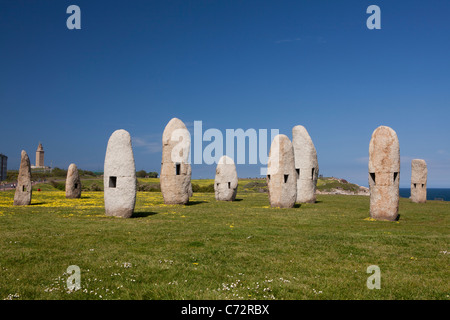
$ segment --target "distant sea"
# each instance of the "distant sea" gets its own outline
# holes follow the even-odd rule
[[[427,200],[439,200],[450,201],[450,188],[427,188]],[[410,188],[401,188],[399,189],[400,197],[409,198],[410,196]]]

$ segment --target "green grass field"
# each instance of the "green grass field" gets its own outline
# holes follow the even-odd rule
[[[305,204],[292,209],[270,209],[267,194],[252,192],[238,193],[236,202],[216,203],[213,193],[195,193],[190,204],[185,206],[165,205],[160,192],[138,192],[135,217],[130,219],[105,217],[102,192],[84,192],[81,199],[66,200],[63,192],[49,189],[34,193],[31,207],[12,207],[14,191],[0,192],[0,299],[441,299],[448,300],[450,295],[449,276],[449,202],[431,201],[425,204],[413,204],[407,199],[400,199],[400,218],[399,222],[371,221],[369,217],[369,197],[357,196],[319,195],[317,204]],[[81,290],[68,292],[66,268],[75,264],[81,268]],[[372,264],[381,268],[381,290],[370,290],[366,287],[367,269]]]

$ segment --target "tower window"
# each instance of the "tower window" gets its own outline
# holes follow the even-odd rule
[[[314,180],[315,172],[315,168],[312,168],[312,178],[310,179]]]
[[[228,189],[231,189],[231,182],[228,182]]]
[[[117,177],[113,176],[110,176],[109,181],[109,187],[112,188],[116,188],[117,181]]]
[[[290,175],[285,174],[284,177],[284,183],[287,183],[288,179],[288,176]]]
[[[270,181],[270,175],[267,175],[267,176]]]
[[[298,179],[300,179],[300,168],[299,168],[297,169],[296,170]]]
[[[76,183],[74,186],[75,190],[76,189],[78,188],[78,184]]]
[[[414,188],[416,188],[416,183],[414,183]]]
[[[177,163],[176,166],[176,175],[180,175],[181,169],[181,164]]]
[[[422,188],[424,188],[424,184],[422,184]]]

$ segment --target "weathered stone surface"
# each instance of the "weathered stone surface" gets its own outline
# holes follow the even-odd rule
[[[293,139],[292,142],[294,150],[295,164],[295,170],[296,168],[298,178],[297,183],[297,197],[296,202],[303,203],[316,203],[316,188],[318,177],[319,168],[316,150],[311,138],[305,127],[298,125],[292,129],[292,135]]]
[[[215,199],[219,201],[234,201],[237,193],[238,182],[238,178],[235,163],[230,157],[226,156],[222,156],[219,160],[216,170],[215,181],[214,185],[215,195]]]
[[[31,205],[32,193],[31,168],[30,161],[28,155],[23,149],[21,152],[21,161],[19,171],[17,184],[14,197],[14,205]]]
[[[81,181],[79,175],[78,170],[76,165],[72,163],[69,167],[67,173],[66,184],[65,186],[66,198],[70,198],[72,199],[81,197]]]
[[[190,149],[190,134],[183,122],[179,118],[174,118],[169,121],[165,128],[162,141],[163,145],[162,154],[162,159],[160,179],[161,190],[165,204],[187,204],[192,193],[191,178],[191,167],[188,162]]]
[[[370,198],[370,214],[372,218],[379,220],[388,220],[393,221],[398,219],[399,199],[400,163],[400,150],[398,138],[396,132],[391,128],[384,126],[380,126],[373,132],[369,147],[369,176]]]
[[[425,203],[427,198],[427,165],[424,159],[413,159],[411,163],[411,201],[417,203]]]
[[[104,191],[105,211],[106,215],[127,218],[131,217],[134,211],[136,196],[136,173],[134,157],[132,147],[131,138],[128,132],[121,129],[114,132],[111,136],[108,142],[105,158],[104,169]]]
[[[287,136],[282,134],[275,137],[271,145],[268,162],[267,175],[267,180],[269,195],[269,199],[271,207],[292,208],[296,202],[297,192],[297,174],[295,169],[294,150],[291,142]]]

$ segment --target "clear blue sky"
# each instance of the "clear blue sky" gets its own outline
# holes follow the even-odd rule
[[[312,1],[62,1],[35,1],[1,0],[0,5],[0,90],[1,124],[0,152],[9,156],[9,169],[18,169],[21,149],[28,151],[33,164],[39,140],[44,144],[46,164],[64,168],[74,161],[82,169],[102,171],[107,141],[113,131],[120,128],[128,130],[132,136],[137,169],[160,172],[161,138],[164,127],[172,117],[179,117],[190,127],[195,120],[203,120],[203,128],[234,129],[277,129],[290,137],[293,126],[300,124],[307,128],[316,146],[321,174],[338,177],[367,186],[368,147],[372,131],[381,124],[392,127],[399,135],[401,154],[401,186],[409,187],[411,158],[423,158],[428,162],[429,187],[450,187],[450,1],[382,1],[378,0]],[[381,7],[381,30],[367,30],[367,7],[372,3]],[[74,3],[81,8],[81,30],[68,30],[66,8]],[[215,166],[193,165],[193,177],[214,177]],[[261,165],[238,166],[239,177],[258,176]]]

